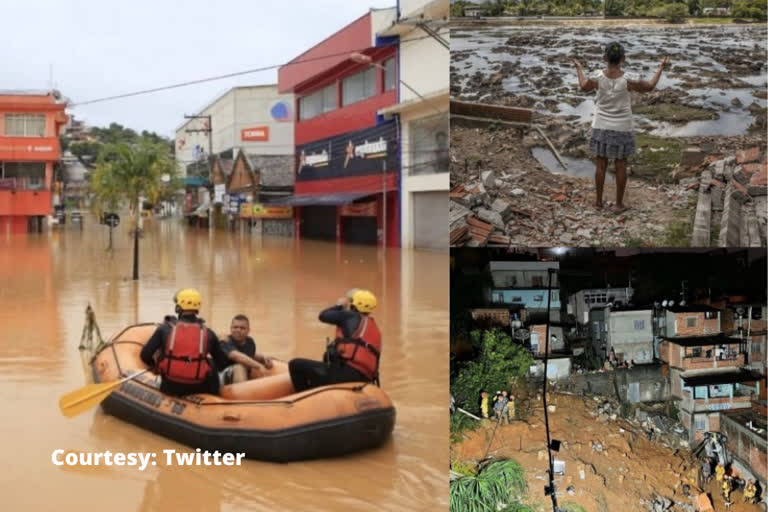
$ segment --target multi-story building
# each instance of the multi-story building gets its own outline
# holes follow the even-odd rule
[[[559,270],[559,262],[535,262],[491,261],[489,267],[493,283],[489,292],[489,301],[495,305],[523,306],[528,314],[528,318],[532,323],[542,316],[546,319],[546,313],[549,302],[550,320],[556,322],[560,321],[560,313],[561,303],[558,277],[556,273],[552,273],[551,291],[548,297],[549,269]]]
[[[605,333],[605,345],[596,353],[606,357],[613,351],[618,361],[626,361],[635,364],[651,363],[653,359],[653,342],[652,311],[651,307],[622,306],[624,307],[607,307],[604,311]]]
[[[719,431],[720,420],[718,411],[750,408],[756,382],[761,378],[761,374],[745,368],[747,355],[741,338],[728,336],[722,332],[720,311],[708,306],[677,306],[666,310],[665,335],[659,347],[660,358],[667,366],[672,396],[680,399],[679,405],[682,424],[688,429],[690,440],[700,440],[706,431]]]
[[[379,37],[399,37],[398,103],[378,111],[385,116],[398,115],[401,132],[402,181],[401,186],[401,243],[403,247],[442,249],[448,247],[448,223],[442,221],[447,216],[449,181],[449,119],[448,115],[449,97],[449,0],[398,0],[397,5],[398,17],[391,26],[379,33]]]
[[[57,91],[0,91],[0,234],[42,231],[46,219],[53,211],[53,188],[54,168],[59,165],[61,154],[59,136],[67,121],[66,102]]]
[[[278,72],[278,85],[281,93],[293,93],[296,98],[295,149],[297,164],[295,195],[279,202],[295,207],[295,236],[343,242],[400,246],[400,128],[398,119],[387,120],[377,112],[397,103],[397,39],[376,36],[396,20],[396,8],[371,10],[280,68]]]
[[[233,87],[194,114],[198,118],[186,120],[177,128],[175,138],[177,166],[181,176],[207,176],[213,187],[213,197],[211,203],[214,207],[213,219],[217,226],[222,226],[224,213],[232,202],[253,204],[276,195],[289,195],[293,191],[294,173],[294,98],[292,94],[278,93],[277,84]],[[236,189],[229,195],[226,181],[240,154],[246,163],[247,172],[258,176],[258,186],[251,189]],[[190,188],[187,198],[187,214],[194,212],[199,214],[200,201],[194,188]],[[208,177],[208,168],[212,160],[214,175]],[[209,160],[210,151],[215,156]]]
[[[633,288],[598,288],[581,290],[569,296],[568,301],[568,313],[574,316],[578,324],[585,325],[589,323],[589,313],[591,309],[596,308],[602,309],[610,304],[617,305],[626,305],[630,303],[632,298],[633,292]]]

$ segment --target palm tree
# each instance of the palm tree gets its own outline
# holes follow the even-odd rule
[[[527,485],[522,467],[515,460],[508,459],[492,461],[486,465],[481,464],[476,474],[454,475],[458,478],[452,478],[449,485],[450,512],[497,512],[499,505],[503,505],[505,511],[514,512],[531,512],[532,509],[519,501],[527,490]]]
[[[99,154],[96,169],[91,180],[91,185],[97,210],[104,211],[105,207],[114,210],[121,203],[127,203],[132,213],[135,217],[133,279],[138,280],[138,242],[141,212],[141,198],[145,198],[153,204],[163,191],[163,175],[173,176],[175,169],[166,144],[154,142],[145,138],[140,138],[136,144],[119,143],[107,144]]]

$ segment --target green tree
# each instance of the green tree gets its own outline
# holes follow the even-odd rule
[[[469,361],[452,363],[458,366],[455,379],[451,379],[451,391],[458,405],[477,411],[480,391],[490,391],[508,388],[514,380],[525,375],[528,371],[533,359],[529,351],[521,346],[513,342],[510,336],[498,329],[483,331],[473,331],[471,335],[472,343],[477,356]]]
[[[624,12],[625,5],[623,0],[606,0],[604,6],[605,16],[622,16]]]
[[[699,0],[688,0],[688,5],[689,13],[691,16],[695,16],[699,14],[701,9],[700,2]]]
[[[500,505],[505,505],[504,511],[515,512],[532,512],[531,508],[519,502],[520,497],[526,493],[527,485],[523,468],[515,460],[507,459],[494,461],[483,467],[477,473],[465,476],[452,480],[449,485],[449,494],[450,512],[496,512]]]
[[[164,189],[163,176],[174,177],[175,167],[169,155],[168,146],[164,143],[156,143],[141,137],[136,144],[121,143],[107,144],[100,153],[96,169],[91,178],[91,190],[98,208],[108,207],[116,209],[119,204],[126,202],[135,218],[133,279],[138,280],[138,242],[141,213],[140,199],[145,197],[151,204],[156,201]]]

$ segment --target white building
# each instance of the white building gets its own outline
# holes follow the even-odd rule
[[[225,159],[234,159],[240,150],[249,155],[253,154],[280,157],[291,157],[285,161],[293,173],[294,133],[294,96],[290,94],[278,94],[276,85],[239,86],[232,88],[192,115],[201,116],[211,116],[211,143],[213,154]],[[177,128],[175,137],[176,155],[180,176],[186,176],[188,167],[192,164],[206,165],[209,151],[209,139],[207,119],[188,119]]]
[[[568,313],[575,316],[577,322],[581,324],[589,324],[589,313],[591,308],[605,308],[608,304],[625,305],[631,302],[633,292],[633,288],[600,288],[598,289],[589,289],[581,290],[569,297],[568,302]]]
[[[449,49],[449,0],[398,0],[398,17],[391,27],[378,33],[379,37],[399,37],[400,44],[399,63],[399,104],[383,109],[379,113],[386,116],[399,115],[400,120],[402,155],[401,214],[401,244],[403,248],[419,248],[445,250],[449,244],[447,216],[449,181]]]
[[[618,360],[627,361],[632,361],[636,364],[649,363],[653,361],[653,342],[652,309],[648,308],[641,308],[626,307],[622,308],[605,308],[606,339],[606,353],[601,355],[607,357],[613,349]]]

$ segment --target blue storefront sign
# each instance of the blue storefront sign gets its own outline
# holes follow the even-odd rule
[[[388,172],[397,168],[398,144],[398,131],[395,121],[389,121],[367,129],[348,133],[314,142],[297,147],[297,155],[299,162],[299,171],[297,181],[320,180],[380,173],[385,168]]]

